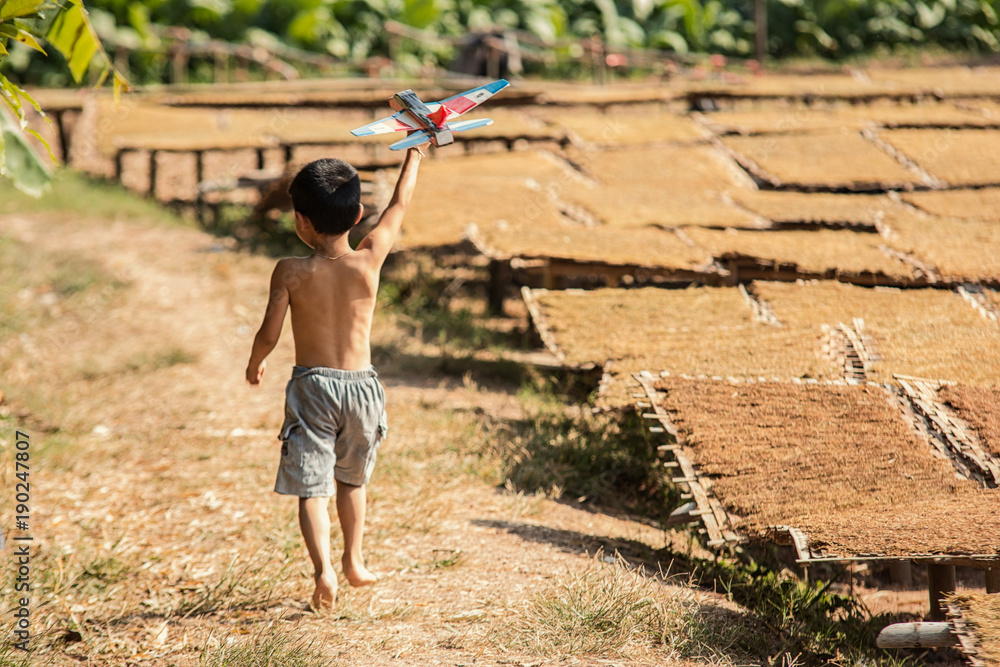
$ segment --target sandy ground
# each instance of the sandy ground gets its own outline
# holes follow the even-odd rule
[[[343,587],[334,614],[320,618],[303,606],[311,590],[307,558],[298,535],[294,500],[272,494],[284,384],[292,358],[289,331],[273,354],[262,387],[252,390],[242,381],[246,358],[265,300],[270,260],[231,251],[219,240],[192,229],[121,220],[109,221],[17,215],[0,218],[0,237],[22,244],[32,261],[82,262],[123,286],[85,288],[73,295],[60,294],[41,278],[16,295],[31,324],[28,331],[0,338],[0,370],[3,376],[5,425],[29,432],[34,443],[46,442],[32,469],[34,562],[38,593],[33,611],[37,663],[196,665],[204,649],[278,630],[311,640],[335,665],[542,664],[540,656],[522,656],[490,639],[522,611],[536,591],[565,575],[595,567],[595,554],[622,550],[636,557],[668,544],[684,545],[685,537],[542,498],[500,491],[474,447],[480,415],[518,416],[517,387],[479,386],[472,380],[408,373],[390,354],[381,368],[389,400],[390,428],[370,490],[367,561],[382,580],[368,591]],[[571,664],[632,664],[633,660],[574,659]],[[673,662],[662,650],[633,664]],[[400,335],[383,321],[376,342]],[[12,505],[5,496],[3,526],[12,525]],[[665,585],[668,595],[691,595],[691,590]],[[14,481],[8,468],[2,488],[9,497]],[[694,592],[710,608],[719,598]]]

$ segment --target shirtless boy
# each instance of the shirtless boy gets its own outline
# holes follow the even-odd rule
[[[265,371],[265,359],[278,342],[286,312],[290,306],[296,363],[286,389],[285,419],[279,436],[282,447],[275,492],[299,497],[299,525],[315,571],[314,609],[330,608],[336,597],[336,577],[330,562],[330,538],[329,497],[334,496],[344,539],[343,572],[349,584],[356,587],[372,584],[377,578],[363,565],[362,544],[366,502],[365,486],[369,481],[380,442],[387,430],[384,391],[371,364],[370,334],[380,270],[396,238],[414,189],[422,153],[413,147],[406,155],[393,196],[375,227],[352,252],[347,233],[361,220],[360,184],[356,170],[343,161],[326,159],[311,163],[301,170],[290,186],[297,236],[315,252],[309,257],[280,259],[273,272],[264,320],[254,340],[245,378],[252,385],[258,385]]]

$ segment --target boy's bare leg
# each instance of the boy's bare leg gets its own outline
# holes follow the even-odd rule
[[[313,607],[318,610],[331,608],[336,598],[336,577],[330,561],[330,519],[328,511],[329,498],[325,497],[299,498],[299,521],[301,532],[314,567],[315,589],[312,598]]]
[[[344,553],[342,559],[344,574],[351,586],[358,587],[374,584],[377,579],[364,565],[362,550],[363,531],[365,519],[366,499],[365,487],[346,484],[338,480],[336,484],[337,489],[336,504],[344,539]]]

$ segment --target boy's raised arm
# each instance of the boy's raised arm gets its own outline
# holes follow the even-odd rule
[[[250,357],[246,371],[246,380],[252,385],[258,385],[264,372],[265,365],[264,360],[278,342],[286,313],[289,305],[289,299],[286,260],[280,260],[276,266],[271,276],[269,298],[263,321],[255,337]]]
[[[418,170],[420,162],[424,154],[419,148],[409,148],[401,169],[393,195],[387,207],[383,212],[377,224],[359,245],[358,250],[371,250],[380,265],[388,255],[397,236],[416,184]]]

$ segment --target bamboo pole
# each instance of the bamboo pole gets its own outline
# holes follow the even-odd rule
[[[955,645],[957,641],[946,622],[916,622],[914,623],[899,623],[885,627],[879,634],[876,640],[877,647],[886,649],[895,648],[926,648],[945,647]]]

